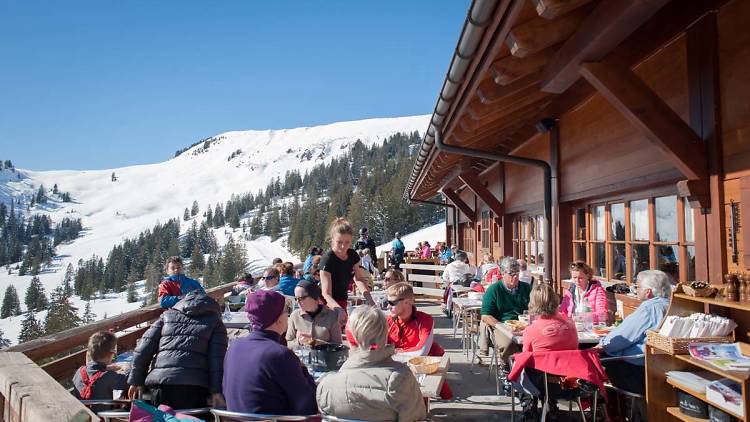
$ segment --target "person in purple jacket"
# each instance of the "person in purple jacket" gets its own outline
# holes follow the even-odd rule
[[[225,356],[224,369],[223,390],[228,410],[236,412],[284,415],[310,415],[318,413],[316,401],[316,386],[313,379],[295,354],[280,342],[287,330],[288,316],[285,304],[285,298],[278,292],[260,290],[248,295],[245,307],[253,330],[248,336],[239,338],[232,342]]]

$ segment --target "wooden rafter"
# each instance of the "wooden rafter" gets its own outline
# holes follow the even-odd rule
[[[561,93],[570,87],[580,76],[578,69],[581,63],[589,61],[597,61],[601,60],[632,33],[642,25],[670,0],[631,0],[623,1],[615,0],[609,1],[605,0],[599,3],[580,25],[574,34],[565,42],[545,69],[542,87],[545,92]]]
[[[656,146],[662,151],[673,165],[689,180],[695,180],[707,177],[708,173],[703,144],[692,128],[686,123],[633,72],[629,69],[601,62],[599,63],[583,63],[580,70],[583,77],[615,108]]]
[[[513,28],[509,33],[506,42],[510,49],[511,54],[517,57],[526,57],[565,40],[572,35],[589,12],[589,7],[583,7],[555,20],[549,20],[541,17],[537,17],[525,23]]]
[[[554,56],[557,46],[552,46],[523,58],[510,55],[502,58],[494,62],[490,68],[490,73],[496,84],[503,86],[508,85],[530,74],[541,71]]]
[[[580,7],[592,1],[593,0],[531,0],[539,16],[548,19],[554,19]]]
[[[535,85],[539,84],[540,74],[530,74],[508,85],[502,86],[498,85],[491,79],[487,80],[480,85],[477,91],[477,96],[482,103],[490,105],[493,104],[506,101],[508,97]]]
[[[470,104],[471,108],[471,112],[466,113],[473,120],[483,122],[490,121],[494,121],[497,117],[507,115],[508,113],[523,107],[530,106],[536,103],[544,100],[552,95],[548,93],[539,91],[535,85],[526,90],[519,92],[508,98],[505,102],[492,105],[486,105],[477,100]]]
[[[455,191],[447,187],[442,188],[442,193],[473,223],[476,223],[476,216],[474,211],[469,205],[465,203]]]
[[[502,203],[482,184],[477,175],[473,172],[463,172],[459,174],[458,178],[487,205],[496,216],[504,216],[504,208]]]

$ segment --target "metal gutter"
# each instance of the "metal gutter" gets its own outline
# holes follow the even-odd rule
[[[439,151],[448,153],[509,163],[524,166],[532,166],[542,169],[544,173],[544,218],[545,222],[544,235],[544,258],[545,278],[549,281],[552,276],[553,247],[552,228],[552,170],[548,162],[541,160],[519,157],[506,154],[502,154],[444,144],[440,130],[435,130],[435,146]]]

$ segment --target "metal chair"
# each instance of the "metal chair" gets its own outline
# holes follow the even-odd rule
[[[616,394],[623,396],[629,401],[629,410],[628,421],[633,421],[633,416],[635,405],[637,400],[645,401],[645,395],[627,390],[613,385],[610,381],[604,384],[607,389],[612,391]],[[615,357],[609,357],[599,358],[602,363],[608,362],[633,360],[644,358],[646,354],[640,354],[636,355]]]
[[[128,421],[130,411],[122,411],[120,410],[116,411],[105,411],[99,412],[96,414],[106,422],[115,421]],[[202,415],[207,414],[212,410],[208,406],[203,408],[179,409],[173,410],[177,413],[188,415]]]
[[[282,422],[291,421],[308,421],[319,420],[320,416],[318,415],[309,415],[305,416],[299,415],[281,415],[263,414],[249,413],[233,412],[223,409],[211,409],[210,411],[214,416],[214,422],[233,421],[239,422],[262,421],[269,421],[274,422],[278,421]]]

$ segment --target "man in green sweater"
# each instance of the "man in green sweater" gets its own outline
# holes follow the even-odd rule
[[[519,315],[527,310],[530,298],[530,284],[519,282],[520,264],[514,257],[504,257],[499,264],[502,275],[502,280],[491,285],[484,294],[481,310],[481,321],[479,346],[481,355],[488,355],[490,333],[492,333],[493,342],[497,349],[499,357],[503,363],[508,363],[508,358],[514,353],[520,351],[520,347],[512,342],[512,333],[504,327],[498,327],[502,322],[510,320],[517,320]]]

